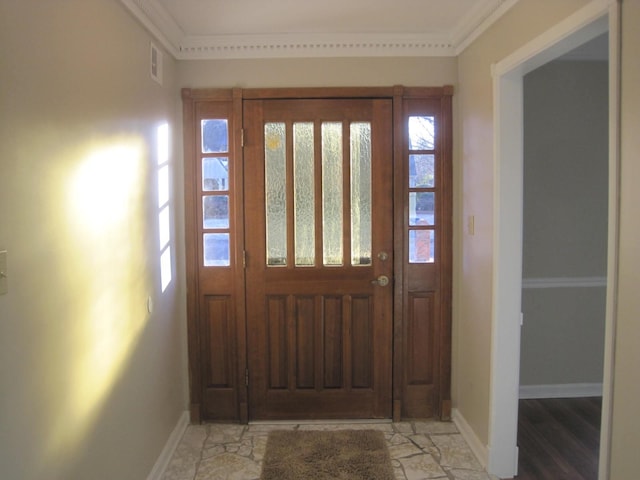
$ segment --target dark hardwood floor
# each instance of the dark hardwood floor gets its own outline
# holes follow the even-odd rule
[[[516,480],[596,480],[598,475],[598,464],[601,412],[601,397],[588,398],[546,399],[527,399],[519,401],[518,441],[519,451],[519,472]]]

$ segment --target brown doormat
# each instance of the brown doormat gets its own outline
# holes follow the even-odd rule
[[[329,479],[352,480],[391,480],[395,478],[383,432],[374,430],[301,431],[295,430],[269,432],[262,468],[261,480],[322,480]]]

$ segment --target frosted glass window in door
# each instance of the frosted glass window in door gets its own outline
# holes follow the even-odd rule
[[[274,266],[287,265],[287,208],[286,185],[287,178],[286,171],[286,134],[285,123],[277,123],[266,123],[264,127],[265,173],[265,198],[266,220],[266,245],[267,265]]]
[[[323,215],[322,219],[323,231],[323,264],[329,266],[343,265],[343,157],[342,122],[323,122],[321,130],[322,134],[322,206]]]
[[[351,123],[350,132],[351,180],[350,184],[351,192],[351,265],[371,265],[371,257],[372,206],[371,195],[371,126],[369,122]]]
[[[310,122],[295,123],[293,127],[293,160],[294,190],[295,266],[313,266],[315,262],[315,219],[314,164],[314,124]]]

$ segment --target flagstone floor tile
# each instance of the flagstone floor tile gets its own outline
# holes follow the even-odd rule
[[[414,421],[394,423],[305,423],[301,424],[287,423],[238,425],[220,424],[190,425],[186,430],[163,476],[163,480],[259,480],[262,460],[266,449],[267,436],[270,431],[287,429],[312,430],[373,429],[383,431],[388,445],[396,480],[420,480],[433,479],[456,480],[497,480],[497,478],[486,473],[452,422]]]

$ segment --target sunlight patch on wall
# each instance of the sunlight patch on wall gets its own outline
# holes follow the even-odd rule
[[[59,187],[66,197],[67,247],[74,254],[66,263],[67,291],[72,292],[73,308],[65,322],[69,361],[62,386],[64,401],[59,404],[48,444],[48,454],[54,456],[71,455],[87,434],[113,390],[135,348],[137,340],[148,318],[145,302],[151,289],[148,272],[146,245],[147,216],[146,151],[140,138],[115,138],[103,145],[95,146],[78,162],[69,166],[74,169],[67,174],[68,183]]]
[[[108,231],[115,225],[123,222],[130,211],[130,205],[135,189],[139,188],[141,177],[140,152],[131,146],[115,145],[92,153],[82,164],[78,170],[72,182],[70,193],[74,220],[78,223],[77,227],[86,233],[97,234]]]

